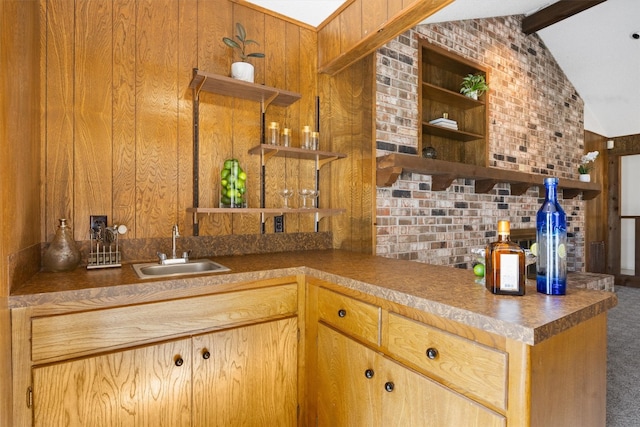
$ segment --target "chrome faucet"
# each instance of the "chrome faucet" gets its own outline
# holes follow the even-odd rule
[[[182,257],[178,259],[177,253],[176,242],[176,238],[180,237],[178,226],[179,225],[175,224],[172,229],[172,241],[171,258],[168,258],[165,253],[158,252],[159,263],[164,265],[169,264],[174,264],[185,263],[189,262],[189,257],[190,251],[183,252]]]
[[[180,236],[179,233],[178,224],[174,224],[172,230],[172,259],[176,259],[177,258],[176,249],[176,238]]]

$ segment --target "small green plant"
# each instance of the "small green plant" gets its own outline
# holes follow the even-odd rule
[[[485,80],[484,75],[480,74],[469,74],[463,78],[462,81],[460,92],[461,93],[467,96],[473,97],[474,91],[479,96],[490,89]]]
[[[246,33],[245,29],[241,23],[236,23],[236,27],[237,31],[236,38],[240,43],[236,42],[234,39],[227,37],[223,37],[223,42],[228,46],[237,50],[243,63],[250,57],[261,58],[265,57],[264,53],[253,52],[247,54],[246,49],[247,45],[252,44],[259,45],[257,41],[251,39],[247,39]]]

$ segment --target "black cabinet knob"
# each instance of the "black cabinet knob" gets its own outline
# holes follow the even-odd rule
[[[429,359],[433,360],[437,358],[439,353],[438,354],[438,350],[434,348],[428,348],[426,351],[426,355]]]
[[[203,359],[209,359],[211,355],[209,351],[205,349],[202,354]]]
[[[393,382],[386,382],[384,386],[385,390],[388,392],[392,392],[394,390],[394,386],[395,387]]]
[[[365,372],[365,377],[369,379],[373,378],[374,374],[374,370],[372,369],[366,369]]]
[[[338,312],[338,316],[342,318],[344,318],[345,317],[347,313],[345,309],[339,309]]]
[[[184,360],[179,356],[177,356],[174,363],[176,364],[174,365],[179,367],[183,365],[184,364]]]

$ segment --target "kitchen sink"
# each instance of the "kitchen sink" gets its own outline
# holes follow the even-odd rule
[[[134,271],[141,279],[199,274],[215,273],[229,271],[230,269],[222,265],[208,259],[199,259],[195,260],[190,260],[184,263],[169,264],[149,263],[133,264]]]

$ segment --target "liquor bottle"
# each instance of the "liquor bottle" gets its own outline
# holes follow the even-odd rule
[[[537,214],[536,220],[537,234],[536,242],[537,246],[537,291],[549,295],[564,295],[566,291],[566,274],[567,266],[566,259],[567,255],[566,246],[567,235],[566,226],[566,215],[558,203],[557,194],[558,178],[544,178],[544,184],[546,191],[545,199]]]
[[[525,294],[525,256],[524,250],[518,245],[510,240],[510,221],[502,220],[498,222],[498,240],[489,244],[486,249],[486,264],[485,285],[488,290],[495,294],[512,295],[518,295],[520,296]]]

